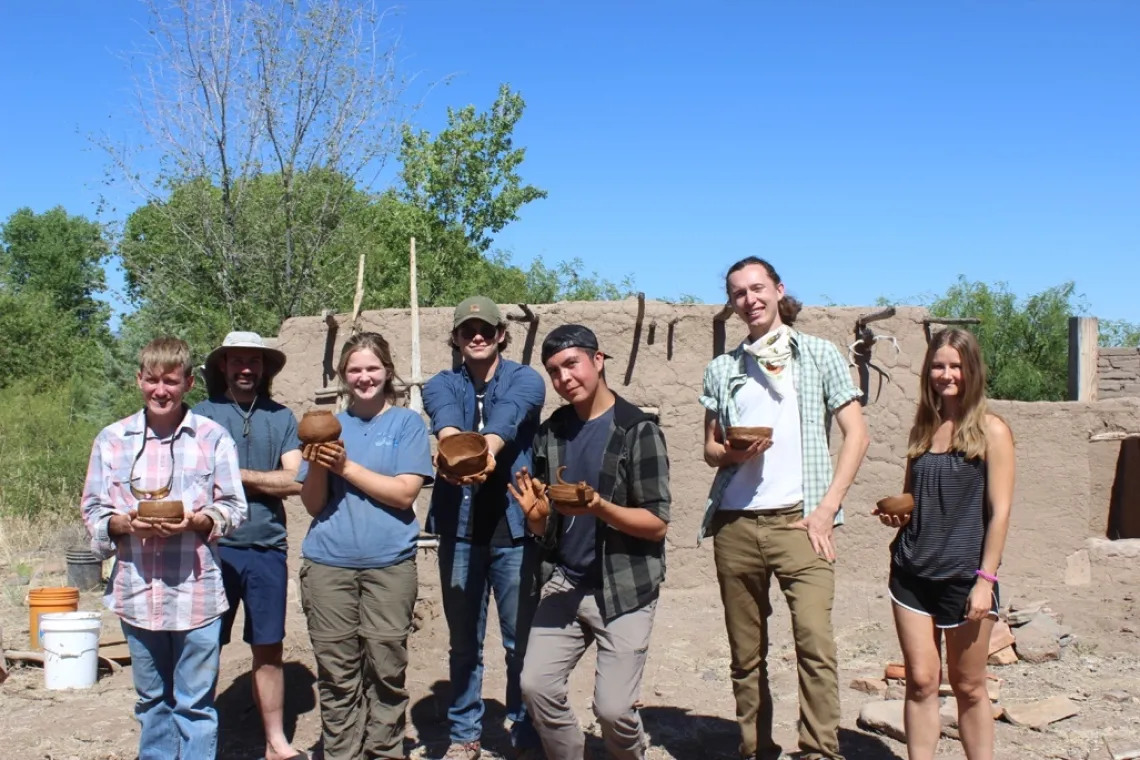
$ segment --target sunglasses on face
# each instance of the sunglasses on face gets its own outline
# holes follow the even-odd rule
[[[473,324],[468,323],[461,326],[458,330],[459,335],[464,342],[469,342],[477,335],[481,336],[485,341],[489,342],[493,341],[497,334],[497,327],[486,323]]]

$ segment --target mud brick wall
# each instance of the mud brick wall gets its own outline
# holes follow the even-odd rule
[[[632,402],[659,410],[670,453],[674,504],[668,540],[668,585],[686,587],[716,583],[710,540],[696,546],[696,535],[714,472],[702,461],[703,408],[698,403],[704,369],[714,352],[714,321],[719,305],[679,305],[647,301],[639,335],[636,330],[638,303],[631,299],[617,302],[563,303],[532,307],[538,325],[511,322],[512,343],[506,355],[517,361],[527,359],[545,377],[539,362],[542,338],[553,328],[568,321],[586,324],[597,332],[604,351],[613,357],[606,366],[610,386]],[[1010,539],[1002,575],[1060,583],[1066,580],[1066,558],[1082,551],[1089,536],[1103,536],[1117,454],[1115,446],[1089,443],[1090,434],[1107,429],[1140,429],[1140,399],[1093,403],[996,403],[996,410],[1009,421],[1018,444],[1018,481]],[[882,341],[874,347],[874,362],[887,374],[868,372],[866,416],[873,442],[846,503],[847,525],[839,532],[839,572],[886,578],[891,532],[869,514],[876,499],[900,491],[908,430],[913,416],[926,343],[922,325],[925,310],[901,306],[894,318],[873,324],[876,333],[897,337],[899,350]],[[317,316],[292,319],[283,324],[276,343],[289,361],[275,382],[275,396],[298,414],[332,402],[317,400],[349,330],[349,315],[338,315],[329,322]],[[420,316],[423,377],[452,366],[453,354],[446,344],[452,309],[424,309]],[[805,308],[796,327],[835,342],[846,353],[857,317],[873,307]],[[398,375],[410,379],[410,310],[385,310],[361,314],[362,329],[381,331],[391,342]],[[293,560],[309,520],[298,503],[290,505]],[[732,349],[745,335],[744,326],[733,316],[726,324],[725,346]],[[544,416],[562,402],[549,386]],[[522,316],[518,306],[503,305],[504,315]],[[418,511],[422,518],[430,493],[424,490]],[[837,452],[842,436],[833,429],[833,450]],[[422,582],[433,583],[433,572],[424,568]]]
[[[1106,399],[1128,397],[1140,397],[1140,348],[1100,348],[1098,354],[1098,399]]]

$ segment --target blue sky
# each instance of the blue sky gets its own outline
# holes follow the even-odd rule
[[[1096,316],[1140,321],[1140,299],[1135,298],[1140,248],[1140,2],[1122,1],[885,2],[478,2],[423,0],[403,5],[391,28],[400,32],[405,71],[418,74],[419,124],[436,130],[450,105],[490,105],[501,81],[521,91],[529,105],[516,137],[528,150],[523,177],[550,192],[495,240],[522,265],[539,256],[551,264],[575,257],[611,280],[630,274],[649,296],[691,295],[719,302],[724,269],[739,256],[758,253],[774,262],[790,290],[808,303],[869,304],[882,295],[899,299],[945,290],[959,274],[988,282],[1004,281],[1024,296],[1072,278]],[[40,211],[61,203],[72,213],[94,215],[106,161],[83,136],[116,123],[129,104],[130,78],[115,53],[145,42],[145,11],[133,0],[62,3],[0,3],[0,71],[0,218],[25,205]],[[425,85],[450,75],[450,84],[428,90]]]

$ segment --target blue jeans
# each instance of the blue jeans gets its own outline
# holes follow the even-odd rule
[[[217,748],[218,722],[214,701],[219,668],[221,617],[208,624],[188,631],[152,631],[121,623],[131,654],[133,679],[138,697],[134,712],[141,725],[138,760],[214,760]]]
[[[453,538],[441,538],[439,554],[443,607],[449,630],[450,655],[449,660],[452,701],[448,711],[451,742],[463,743],[481,740],[484,705],[482,697],[483,667],[483,648],[490,594],[494,593],[500,624],[500,632],[506,655],[507,681],[505,704],[508,719],[512,721],[510,732],[512,746],[521,749],[539,746],[539,739],[528,717],[521,697],[520,680],[524,650],[536,600],[521,599],[520,588],[528,587],[520,582],[534,552],[533,542],[527,540],[520,546],[505,548],[477,545]]]

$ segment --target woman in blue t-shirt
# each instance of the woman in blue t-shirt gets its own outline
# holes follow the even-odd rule
[[[433,480],[428,430],[420,416],[409,409],[394,406],[394,368],[388,343],[379,333],[365,332],[350,338],[342,349],[337,372],[349,395],[349,409],[337,416],[342,426],[341,443],[306,447],[301,499],[313,522],[302,544],[301,593],[318,670],[324,753],[327,760],[349,760],[363,757],[402,758],[408,696],[405,686],[407,643],[417,591],[416,543],[420,528],[412,508],[422,487]]]

